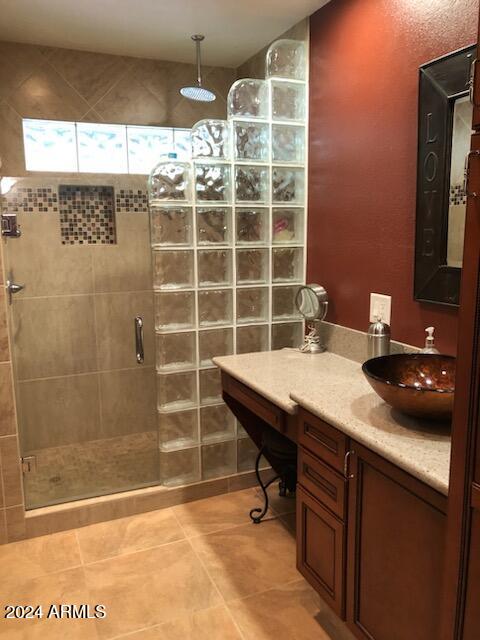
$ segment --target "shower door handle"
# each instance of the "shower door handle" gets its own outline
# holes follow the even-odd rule
[[[142,317],[138,316],[134,319],[135,332],[136,354],[136,359],[138,364],[142,364],[144,361],[144,355],[143,332],[143,321]]]

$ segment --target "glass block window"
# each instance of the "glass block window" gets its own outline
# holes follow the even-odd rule
[[[102,172],[119,173],[128,173],[126,127],[116,125],[84,123],[77,123],[77,140],[78,168],[79,172],[92,173]]]
[[[191,130],[167,127],[119,125],[115,124],[54,121],[34,119],[23,119],[23,134],[26,170],[49,172],[49,171],[74,173],[79,172],[96,173],[149,174],[152,167],[171,153],[177,153],[177,160],[188,161],[191,157]]]
[[[78,166],[76,140],[76,124],[72,122],[62,122],[43,120],[23,120],[23,129],[26,169],[30,171],[59,171],[78,172]]]
[[[152,167],[158,162],[161,155],[167,155],[174,147],[173,129],[151,127],[127,126],[127,133],[129,172],[137,174],[146,174],[150,172]]]

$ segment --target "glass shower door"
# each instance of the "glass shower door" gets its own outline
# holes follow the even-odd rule
[[[26,178],[18,180],[6,198],[6,209],[17,214],[21,237],[7,239],[4,252],[6,279],[23,287],[10,295],[9,310],[21,453],[25,461],[24,487],[27,509],[156,484],[159,478],[154,360],[153,302],[148,212],[142,193],[145,183],[115,187],[104,176],[102,184],[80,184],[79,179],[68,181]],[[144,320],[144,363],[138,363],[134,319],[138,316]]]

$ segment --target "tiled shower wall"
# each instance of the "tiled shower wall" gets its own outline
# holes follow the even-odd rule
[[[229,89],[236,76],[234,69],[204,66],[204,83],[216,92],[218,99],[211,103],[196,103],[183,98],[178,89],[196,78],[195,65],[172,62],[128,57],[7,42],[0,42],[0,156],[3,162],[2,174],[9,176],[27,176],[24,163],[21,119],[25,117],[58,120],[104,122],[126,124],[189,127],[202,118],[224,118],[226,114],[226,98]]]
[[[39,182],[31,178],[21,179],[5,198],[8,210],[10,200],[16,200],[22,237],[7,240],[4,257],[6,272],[14,281],[25,285],[25,289],[13,297],[11,323],[15,344],[15,375],[22,455],[35,455],[36,469],[25,476],[27,505],[31,507],[82,497],[96,493],[105,493],[156,483],[158,475],[155,399],[152,275],[149,251],[149,220],[143,178],[118,177],[115,184],[105,176],[96,178],[98,184],[82,187],[83,177],[78,176],[76,184],[68,183],[72,212],[63,213],[75,221],[75,207],[84,206],[88,194],[97,193],[97,199],[87,200],[92,212],[87,226],[102,225],[105,203],[98,199],[99,194],[117,192],[114,216],[116,243],[109,244],[104,233],[97,237],[88,230],[85,244],[62,244],[62,204],[56,193],[66,191],[60,179]],[[136,315],[143,317],[145,325],[145,362],[139,366],[136,361],[133,320]],[[48,206],[40,209],[29,205],[44,188],[50,191]],[[131,194],[143,193],[145,197],[135,212],[126,204]],[[91,470],[87,469],[82,458],[82,448],[89,443],[83,458],[90,456]]]

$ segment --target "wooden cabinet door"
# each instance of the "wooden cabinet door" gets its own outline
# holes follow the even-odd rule
[[[354,442],[350,470],[353,475],[349,488],[347,588],[347,624],[358,638],[372,640],[439,640],[439,616],[441,605],[441,587],[446,498],[360,445]]]
[[[470,529],[467,571],[466,576],[466,589],[463,632],[463,640],[477,640],[480,636],[480,486],[474,484],[472,490],[472,512],[470,524]]]
[[[307,492],[298,485],[296,498],[297,502],[297,563],[298,569],[306,579],[340,617],[344,618],[344,591],[345,525],[326,509]]]

